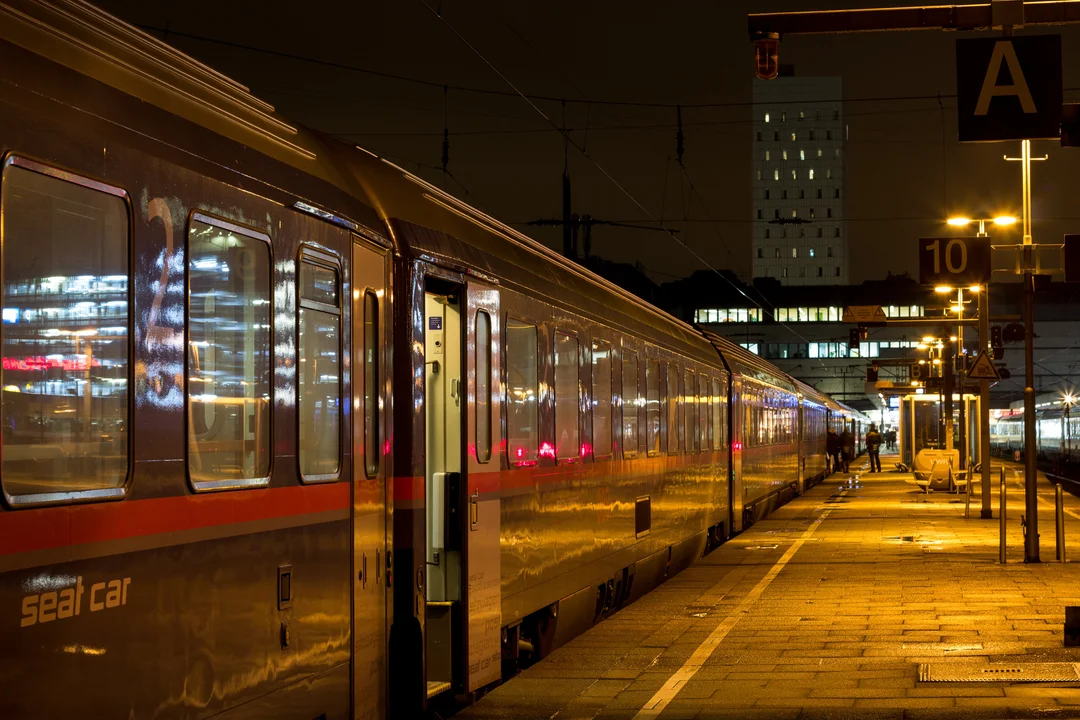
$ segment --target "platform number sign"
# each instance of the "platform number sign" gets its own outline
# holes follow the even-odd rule
[[[983,284],[989,282],[991,271],[991,256],[990,239],[986,237],[949,237],[947,238],[920,238],[919,243],[919,265],[920,283],[926,285],[956,285]]]

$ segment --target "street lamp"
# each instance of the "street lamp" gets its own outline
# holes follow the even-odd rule
[[[956,227],[965,227],[974,222],[979,224],[978,237],[986,237],[985,226],[986,222],[991,222],[998,226],[1007,226],[1014,225],[1017,221],[1016,216],[1002,215],[991,218],[976,218],[956,217],[948,218],[946,222],[949,226]]]
[[[993,517],[990,502],[990,449],[989,426],[989,381],[980,379],[980,418],[979,459],[982,464],[981,488],[982,500],[981,517],[985,519]],[[973,223],[978,223],[978,237],[987,237],[986,224],[991,221],[996,227],[1003,228],[1015,225],[1018,221],[1015,216],[1002,214],[991,218],[983,217],[979,218],[957,217],[949,218],[946,223],[952,227],[966,227]],[[984,353],[989,343],[989,287],[980,292],[978,285],[969,287],[969,291],[976,294],[978,298],[979,338],[979,349]],[[954,309],[958,316],[962,316],[963,304],[961,300]],[[962,347],[963,329],[961,325],[958,334]],[[963,413],[964,403],[962,392],[961,410]]]
[[[1070,415],[1071,407],[1077,402],[1078,398],[1070,391],[1065,391],[1062,396],[1062,400],[1065,406],[1064,419],[1064,426],[1062,434],[1063,438],[1063,451],[1067,459],[1070,452],[1069,442],[1071,433],[1070,430]]]

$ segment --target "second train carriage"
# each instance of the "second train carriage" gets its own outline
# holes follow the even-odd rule
[[[15,0],[0,6],[0,55],[9,69],[0,117],[4,375],[0,521],[0,708],[12,716],[69,717],[81,707],[132,717],[384,717],[411,717],[436,696],[470,696],[642,594],[824,472],[823,435],[831,401],[722,338],[706,337],[393,165],[368,154],[289,126],[245,89],[83,2]],[[92,251],[102,269],[89,281],[74,267]],[[33,310],[42,303],[83,313],[64,318]],[[92,469],[97,485],[78,483]]]

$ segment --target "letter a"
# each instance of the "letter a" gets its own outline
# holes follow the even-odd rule
[[[1024,76],[1012,42],[1007,40],[996,41],[974,114],[978,116],[987,115],[992,98],[996,96],[1016,96],[1020,101],[1024,114],[1032,114],[1037,112],[1030,90]],[[996,85],[1003,59],[1007,63],[1013,85]]]

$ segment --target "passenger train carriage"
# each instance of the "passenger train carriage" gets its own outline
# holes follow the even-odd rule
[[[0,713],[3,717],[270,718],[416,717],[433,703],[469,699],[652,588],[825,473],[824,431],[847,410],[724,339],[679,322],[386,161],[285,121],[242,86],[87,4],[70,0],[6,0],[0,6],[0,351]]]

